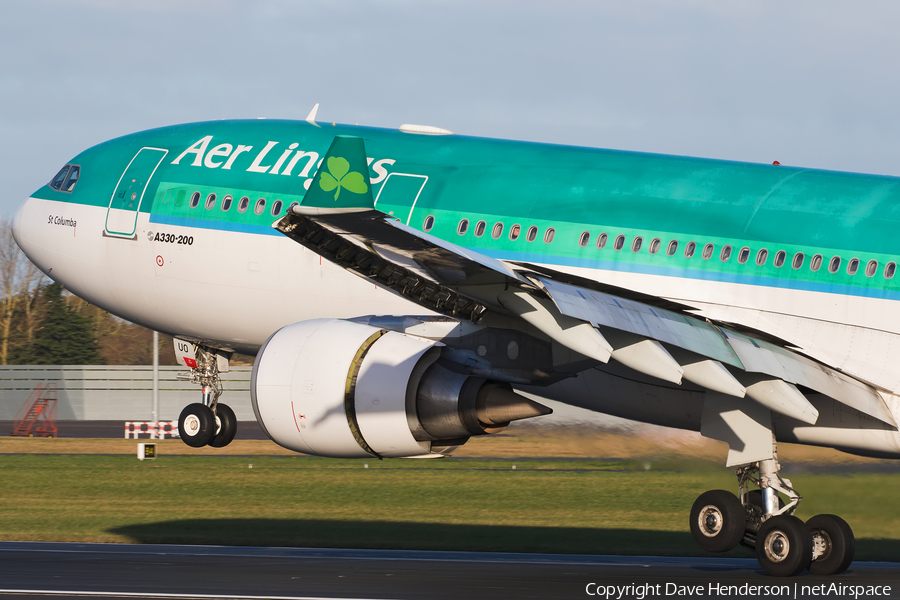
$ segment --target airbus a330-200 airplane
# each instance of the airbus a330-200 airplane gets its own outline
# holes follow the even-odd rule
[[[726,466],[736,468],[739,494],[717,489],[700,494],[689,515],[692,535],[704,550],[726,551],[741,543],[755,549],[761,567],[774,576],[841,573],[852,561],[855,541],[849,525],[836,515],[817,515],[805,523],[793,515],[801,496],[781,474],[775,442],[817,445],[869,456],[900,458],[900,283],[896,237],[900,221],[900,178],[468,137],[433,127],[403,126],[396,130],[317,123],[312,113],[306,121],[217,121],[167,127],[121,137],[82,152],[22,204],[12,226],[18,245],[43,272],[76,294],[122,318],[176,337],[177,352],[202,390],[202,400],[185,408],[178,423],[182,439],[191,446],[225,446],[235,436],[235,413],[219,400],[220,378],[233,351],[256,354],[250,394],[257,421],[275,442],[294,451],[330,457],[444,456],[473,436],[495,434],[513,421],[548,414],[543,398],[647,423],[690,430],[728,443]]]

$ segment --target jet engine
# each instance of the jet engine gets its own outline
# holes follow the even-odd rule
[[[251,402],[258,421],[269,437],[282,446],[299,452],[337,458],[429,456],[463,444],[469,437],[499,432],[512,421],[551,413],[550,409],[513,392],[507,384],[468,375],[462,366],[442,357],[442,343],[349,321],[323,319],[297,322],[278,331],[269,338],[259,352],[251,376]]]

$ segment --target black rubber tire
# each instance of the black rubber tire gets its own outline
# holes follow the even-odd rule
[[[693,504],[690,514],[690,529],[693,537],[700,547],[711,552],[725,552],[737,546],[744,534],[746,526],[746,517],[744,508],[739,500],[733,493],[723,490],[713,490],[702,493]]]
[[[200,403],[193,403],[184,408],[180,415],[178,423],[178,428],[179,434],[183,442],[190,447],[199,448],[207,445],[215,433],[215,421],[211,410],[206,406]],[[189,421],[187,428],[186,421]]]
[[[843,573],[852,563],[855,552],[855,538],[849,525],[841,518],[835,515],[827,514],[813,516],[806,524],[811,537],[814,534],[821,534],[825,539],[827,552],[809,565],[809,572],[815,575],[830,575]]]
[[[762,524],[757,535],[756,546],[756,552],[759,563],[764,570],[770,575],[778,577],[788,577],[797,575],[810,565],[812,553],[812,542],[808,527],[797,517],[790,515],[779,515],[769,519]]]
[[[220,448],[226,446],[232,442],[236,434],[237,422],[235,414],[229,406],[217,402],[216,409],[219,425],[218,430],[213,436],[208,445],[212,447]]]

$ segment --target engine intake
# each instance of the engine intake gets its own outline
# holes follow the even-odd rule
[[[551,413],[550,409],[515,393],[508,385],[468,375],[457,364],[441,359],[441,343],[348,321],[322,319],[299,322],[279,330],[269,338],[257,356],[251,379],[251,400],[258,422],[274,442],[298,452],[333,457],[392,457],[427,456],[464,443],[470,436],[494,433],[506,427],[511,421]]]

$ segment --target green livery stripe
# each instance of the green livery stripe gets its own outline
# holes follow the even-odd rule
[[[150,183],[140,211],[151,213],[151,220],[235,231],[270,232],[272,202],[282,200],[281,215],[292,202],[301,202],[309,189],[315,189],[317,206],[360,205],[357,198],[364,183],[379,209],[421,230],[427,216],[434,216],[432,234],[494,257],[567,265],[899,299],[900,281],[883,277],[885,264],[898,260],[895,236],[900,227],[900,179],[887,177],[724,161],[452,136],[411,135],[392,130],[346,126],[314,126],[304,122],[257,120],[195,123],[134,134],[88,149],[69,162],[83,166],[81,178],[71,195],[42,187],[34,197],[108,207],[114,187],[129,163],[145,146],[169,150]],[[329,164],[325,159],[335,139],[363,139],[353,157]],[[738,251],[745,245],[753,250],[748,264],[737,264]],[[823,267],[815,273],[808,267],[815,254],[824,255]],[[828,273],[828,262],[834,255],[842,258],[838,272]],[[676,255],[669,257],[664,251],[671,239],[680,242]],[[876,275],[867,278],[865,265],[872,260],[879,262]],[[257,198],[266,198],[266,210],[259,216],[253,211]],[[541,231],[534,242],[526,241],[527,228],[533,225]],[[473,233],[479,219],[487,222],[484,236],[476,238]],[[243,195],[251,199],[247,212],[240,213],[236,206]],[[798,251],[805,255],[803,266],[793,270],[791,262]],[[698,245],[692,258],[684,257],[685,245],[692,240]],[[756,251],[768,249],[766,264],[755,265]],[[727,263],[718,259],[725,244],[734,247]],[[220,209],[224,194],[231,194],[233,206],[227,212]],[[544,244],[543,235],[549,226],[556,229],[553,243]],[[655,237],[663,242],[657,255],[646,252]],[[518,240],[509,240],[510,227],[518,223],[522,229]],[[616,236],[625,235],[626,245],[620,252],[613,249]],[[217,194],[216,206],[208,211],[204,206],[209,193]],[[778,251],[786,252],[785,265],[776,268],[773,263]],[[190,209],[188,198],[196,191],[202,195],[198,206]],[[456,234],[460,219],[470,220],[465,236]],[[607,247],[596,249],[597,235],[608,233]],[[640,252],[630,251],[635,236],[644,238]],[[713,257],[702,259],[704,245],[714,244]],[[490,235],[496,222],[504,223],[498,240]],[[858,272],[847,274],[848,262],[858,258]],[[583,231],[591,233],[584,249],[578,242]]]

